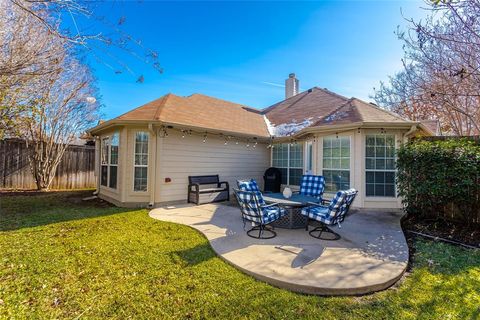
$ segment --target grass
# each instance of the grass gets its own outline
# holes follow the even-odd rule
[[[86,204],[77,200],[86,193],[57,192],[40,195],[1,197],[0,205],[0,318],[109,318],[124,319],[128,318],[183,319],[187,318],[288,319],[480,319],[480,252],[428,241],[415,240],[413,244],[415,251],[411,273],[398,285],[385,291],[362,297],[321,297],[296,294],[255,280],[222,261],[216,256],[203,236],[188,227],[150,219],[146,210],[122,209],[96,203]]]

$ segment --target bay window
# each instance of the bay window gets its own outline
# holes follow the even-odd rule
[[[282,174],[282,184],[291,185],[300,185],[301,178],[303,174],[303,144],[298,144],[285,143],[281,144],[275,144],[273,148],[272,155],[272,165],[280,170]]]
[[[396,197],[395,184],[395,135],[381,134],[374,135],[366,135],[366,157],[365,161],[366,177],[366,196],[392,197]]]
[[[325,179],[325,191],[334,192],[341,190],[346,190],[350,188],[350,137],[346,136],[332,136],[323,138],[323,175]]]
[[[148,177],[148,141],[149,137],[147,132],[136,132],[135,135],[134,161],[134,191],[147,191]]]

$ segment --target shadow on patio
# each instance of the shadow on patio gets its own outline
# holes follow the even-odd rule
[[[267,240],[261,240],[248,237],[243,229],[243,222],[238,208],[219,204],[208,204],[199,206],[185,205],[172,206],[153,209],[150,213],[151,218],[188,225],[200,231],[206,236],[215,252],[222,258],[244,272],[258,279],[279,287],[298,292],[323,295],[355,295],[369,293],[387,288],[393,284],[403,275],[408,263],[408,247],[400,225],[401,213],[358,211],[348,216],[341,229],[335,229],[343,237],[337,241],[326,241],[313,238],[303,229],[277,229],[277,237]]]

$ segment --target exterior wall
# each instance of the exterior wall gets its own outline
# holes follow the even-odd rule
[[[200,175],[219,174],[220,180],[229,182],[231,193],[233,187],[236,187],[236,180],[254,178],[263,186],[263,174],[270,164],[270,151],[265,144],[258,144],[254,149],[252,142],[248,149],[243,141],[237,145],[232,139],[226,146],[224,140],[218,137],[208,137],[204,144],[203,137],[194,135],[183,138],[179,132],[169,132],[169,136],[165,138],[158,138],[157,171],[155,194],[155,202],[186,201],[189,175]],[[165,178],[170,178],[171,182],[165,182]]]
[[[149,181],[154,178],[151,173],[154,166],[153,155],[155,149],[154,138],[153,139],[154,133],[149,131],[148,127],[144,126],[130,126],[126,128],[125,136],[127,144],[125,156],[125,165],[122,171],[125,178],[122,184],[124,195],[122,202],[133,204],[137,204],[140,206],[146,206],[150,201],[150,196],[151,184],[148,183],[147,191],[134,191],[134,163],[135,141],[135,133],[141,131],[149,133],[148,156],[148,165],[147,174]]]
[[[116,132],[120,132],[117,190],[100,185],[99,163],[97,154],[96,168],[99,188],[99,196],[118,205],[125,206],[145,206],[151,203],[157,204],[162,203],[186,201],[189,175],[198,175],[219,174],[222,181],[228,181],[232,190],[236,185],[236,179],[254,178],[263,185],[263,173],[271,164],[271,149],[266,148],[266,144],[258,144],[254,149],[252,143],[248,149],[243,141],[236,145],[233,139],[226,146],[222,138],[215,136],[208,136],[205,144],[202,137],[197,135],[187,136],[182,138],[179,132],[170,130],[168,137],[163,138],[151,131],[145,126],[129,126],[120,128],[103,133],[97,141]],[[313,143],[313,174],[322,175],[323,167],[323,137],[332,135],[345,136],[350,136],[350,186],[360,191],[353,205],[360,208],[401,208],[401,199],[392,197],[367,197],[365,183],[365,135],[370,134],[378,134],[380,129],[362,129],[340,132],[318,133],[309,138]],[[136,131],[144,131],[149,133],[148,190],[144,192],[133,191],[134,157],[135,135]],[[396,134],[397,149],[404,139],[404,135],[407,130],[387,130],[386,134]],[[166,182],[166,178],[170,178],[171,182]],[[328,198],[334,194],[326,194]],[[98,146],[96,152],[101,152]]]
[[[156,135],[145,126],[130,126],[119,128],[103,133],[97,141],[116,132],[120,132],[117,190],[100,185],[100,144],[97,145],[97,160],[96,167],[100,197],[119,206],[131,207],[146,206],[152,202],[157,204],[172,202],[182,202],[187,200],[188,175],[197,175],[220,174],[220,180],[229,182],[231,193],[233,187],[236,187],[236,179],[255,178],[262,186],[264,171],[269,167],[270,159],[270,151],[265,144],[259,144],[253,149],[253,142],[248,149],[243,141],[237,145],[233,139],[226,146],[222,138],[210,136],[204,144],[203,137],[197,135],[187,136],[183,139],[179,132],[171,130],[166,138]],[[133,191],[135,133],[139,131],[149,132],[148,187],[146,192]],[[165,182],[165,178],[170,178],[172,182]]]

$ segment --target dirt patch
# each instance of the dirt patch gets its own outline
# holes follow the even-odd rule
[[[427,219],[420,219],[412,216],[403,220],[402,225],[403,229],[409,231],[413,231],[432,236],[455,241],[472,246],[480,247],[480,226],[468,226],[456,224],[450,221]]]
[[[103,208],[108,207],[112,207],[113,205],[99,198],[84,200],[82,199],[92,196],[94,190],[53,190],[47,191],[27,190],[2,189],[0,192],[0,197],[31,196],[41,197],[44,196],[56,196],[63,197],[66,202],[73,204],[77,206],[94,207],[98,207]]]

